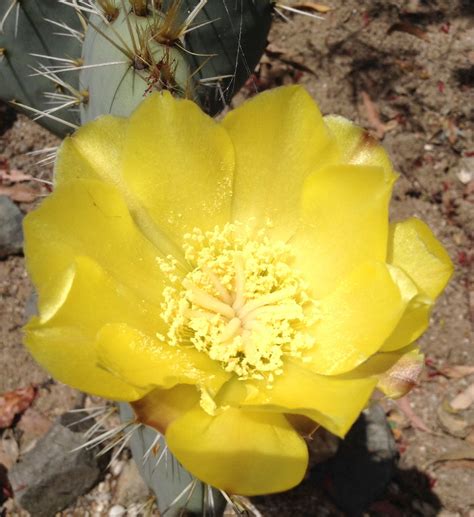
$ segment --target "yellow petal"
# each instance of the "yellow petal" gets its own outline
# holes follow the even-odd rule
[[[387,245],[388,227],[388,207],[392,186],[395,176],[380,167],[351,165],[326,166],[309,176],[304,185],[301,210],[302,226],[292,241],[296,255],[296,265],[305,275],[306,280],[310,283],[315,297],[325,296],[334,289],[341,279],[363,262],[371,260],[385,261]]]
[[[356,125],[343,117],[335,115],[324,116],[324,121],[327,126],[335,138],[338,147],[340,151],[340,163],[361,165],[378,166],[384,168],[387,172],[392,171],[392,166],[388,156],[381,144],[364,129]]]
[[[164,434],[171,422],[189,410],[199,402],[200,397],[199,392],[196,386],[182,384],[169,389],[156,389],[152,391],[139,400],[131,403],[138,421],[144,424],[152,427]]]
[[[247,221],[249,217],[254,217],[260,222],[270,219],[275,226],[274,235],[281,239],[285,240],[293,233],[298,220],[298,210],[300,194],[305,177],[320,166],[336,158],[330,134],[325,126],[317,105],[303,87],[291,86],[276,89],[262,93],[228,114],[222,123],[228,132],[235,147],[236,159],[236,169],[234,181],[234,196],[232,212],[234,220]]]
[[[200,352],[193,348],[173,347],[124,324],[111,324],[103,326],[97,337],[98,345],[98,361],[102,367],[127,383],[149,391],[157,387],[168,389],[179,383],[198,384],[215,393],[230,376],[219,365],[205,354]]]
[[[169,448],[183,466],[199,479],[231,494],[252,495],[266,494],[290,489],[301,481],[305,473],[308,460],[308,452],[304,441],[294,430],[282,414],[251,411],[246,412],[230,408],[215,416],[209,415],[197,406],[172,422],[167,429],[166,438]]]
[[[27,268],[39,293],[41,303],[56,292],[57,279],[63,277],[76,256],[85,255],[94,259],[108,272],[135,292],[138,296],[158,303],[163,287],[163,276],[156,259],[159,251],[140,233],[130,215],[126,205],[116,188],[100,181],[85,180],[64,183],[34,211],[25,218],[25,251],[27,259]]]
[[[191,101],[174,99],[168,92],[149,96],[131,116],[123,155],[123,176],[135,199],[145,207],[155,224],[180,245],[183,234],[197,227],[204,230],[229,222],[232,193],[232,182],[234,166],[234,153],[231,141],[223,128],[205,114]]]
[[[425,223],[418,219],[412,218],[402,222],[391,225],[388,252],[388,261],[404,270],[412,279],[421,291],[434,300],[442,291],[447,284],[453,272],[453,265],[446,251]]]
[[[122,152],[129,120],[108,115],[100,118],[81,127],[71,137],[67,137],[63,142],[59,150],[55,166],[55,184],[58,186],[68,181],[83,179],[105,180],[117,185],[121,183],[122,159]]]
[[[320,320],[316,323],[314,332],[316,343],[306,355],[310,361],[308,364],[314,372],[327,375],[333,375],[346,372],[356,367],[379,349],[398,323],[406,305],[395,282],[385,264],[374,262],[364,264],[355,270],[341,282],[337,289],[320,301]]]
[[[251,383],[255,389],[248,389],[248,398],[240,402],[243,407],[252,406],[261,410],[268,410],[303,415],[317,422],[336,435],[343,437],[366,405],[377,383],[377,379],[368,377],[364,378],[346,378],[342,376],[325,376],[316,374],[293,361],[288,360],[285,365],[283,373],[276,377],[271,389],[260,383]]]
[[[428,326],[431,311],[433,304],[432,300],[423,294],[419,294],[418,289],[410,277],[399,268],[395,266],[389,266],[392,277],[399,287],[402,297],[406,304],[405,310],[399,322],[380,350],[386,352],[403,348],[418,339]]]
[[[419,338],[428,327],[433,304],[427,297],[420,295],[411,300],[405,310],[401,319],[380,350],[386,352],[399,349],[405,347]]]
[[[132,401],[141,398],[145,393],[141,390],[127,384],[104,370],[97,365],[97,357],[95,349],[95,340],[82,332],[76,327],[63,327],[45,328],[40,326],[37,320],[33,319],[25,329],[24,342],[36,361],[40,364],[57,380],[80,390],[102,397],[114,400]]]
[[[53,327],[76,327],[93,337],[103,325],[112,322],[124,322],[148,331],[153,334],[163,329],[164,324],[159,316],[159,308],[149,304],[135,296],[132,291],[117,282],[101,268],[98,264],[88,257],[76,257],[73,264],[66,272],[64,281],[58,278],[58,284],[63,288],[57,292],[57,298],[49,298],[40,305],[40,314],[39,323],[44,326]]]

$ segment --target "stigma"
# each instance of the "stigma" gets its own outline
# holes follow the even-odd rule
[[[241,223],[230,223],[205,232],[197,228],[183,236],[183,251],[189,270],[185,273],[178,273],[177,262],[171,257],[160,259],[160,267],[170,280],[164,290],[161,317],[167,325],[168,331],[166,336],[159,336],[173,346],[192,346],[206,354],[228,372],[235,374],[240,379],[266,380],[270,388],[275,376],[283,372],[285,357],[303,357],[304,353],[314,345],[310,330],[317,320],[317,303],[311,298],[308,287],[299,273],[292,266],[294,257],[290,245],[281,241],[270,240],[267,226],[257,231]]]

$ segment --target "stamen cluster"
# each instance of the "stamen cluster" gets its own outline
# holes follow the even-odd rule
[[[197,228],[184,236],[183,248],[186,261],[190,266],[190,271],[183,275],[179,274],[176,261],[170,257],[160,262],[162,270],[167,273],[170,283],[164,290],[161,316],[168,325],[167,342],[174,346],[190,344],[221,364],[226,371],[235,373],[240,379],[266,379],[270,385],[275,375],[281,375],[284,355],[301,357],[304,351],[312,347],[314,342],[308,330],[316,322],[316,305],[309,295],[307,286],[299,274],[291,267],[292,257],[290,246],[282,241],[270,241],[267,228],[253,232],[248,226],[238,223],[229,224],[222,228],[216,227],[210,231],[204,232]]]

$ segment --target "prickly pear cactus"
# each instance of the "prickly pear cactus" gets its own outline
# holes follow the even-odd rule
[[[219,112],[246,80],[262,55],[270,26],[272,9],[270,0],[245,0],[238,2],[223,0],[209,2],[193,0],[160,2],[104,0],[97,7],[97,12],[90,17],[82,54],[84,67],[81,72],[80,83],[88,92],[88,102],[81,105],[81,116],[83,123],[105,113],[127,116],[136,107],[146,94],[152,91],[165,89],[171,91],[173,95],[193,99],[212,115]]]
[[[129,115],[146,95],[155,90],[167,89],[175,95],[195,99],[210,115],[219,112],[248,78],[263,53],[271,23],[273,0],[90,0],[2,0],[0,7],[0,98],[22,109],[58,135],[64,136],[81,123],[107,113]]]
[[[54,133],[61,135],[72,132],[79,121],[78,107],[88,93],[80,91],[78,73],[70,72],[81,65],[82,32],[83,28],[79,14],[76,10],[55,0],[0,0],[0,99],[15,105]]]
[[[218,517],[222,515],[227,503],[220,491],[201,482],[184,469],[167,449],[164,437],[154,429],[146,426],[141,426],[133,434],[128,443],[141,475],[156,495],[157,504],[161,513],[171,517],[181,515],[206,515],[210,517]],[[122,421],[133,421],[134,417],[132,408],[128,404],[120,403],[120,410]]]

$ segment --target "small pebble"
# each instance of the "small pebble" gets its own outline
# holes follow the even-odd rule
[[[126,511],[125,508],[120,505],[115,505],[109,510],[108,515],[110,517],[119,517],[125,514]]]

